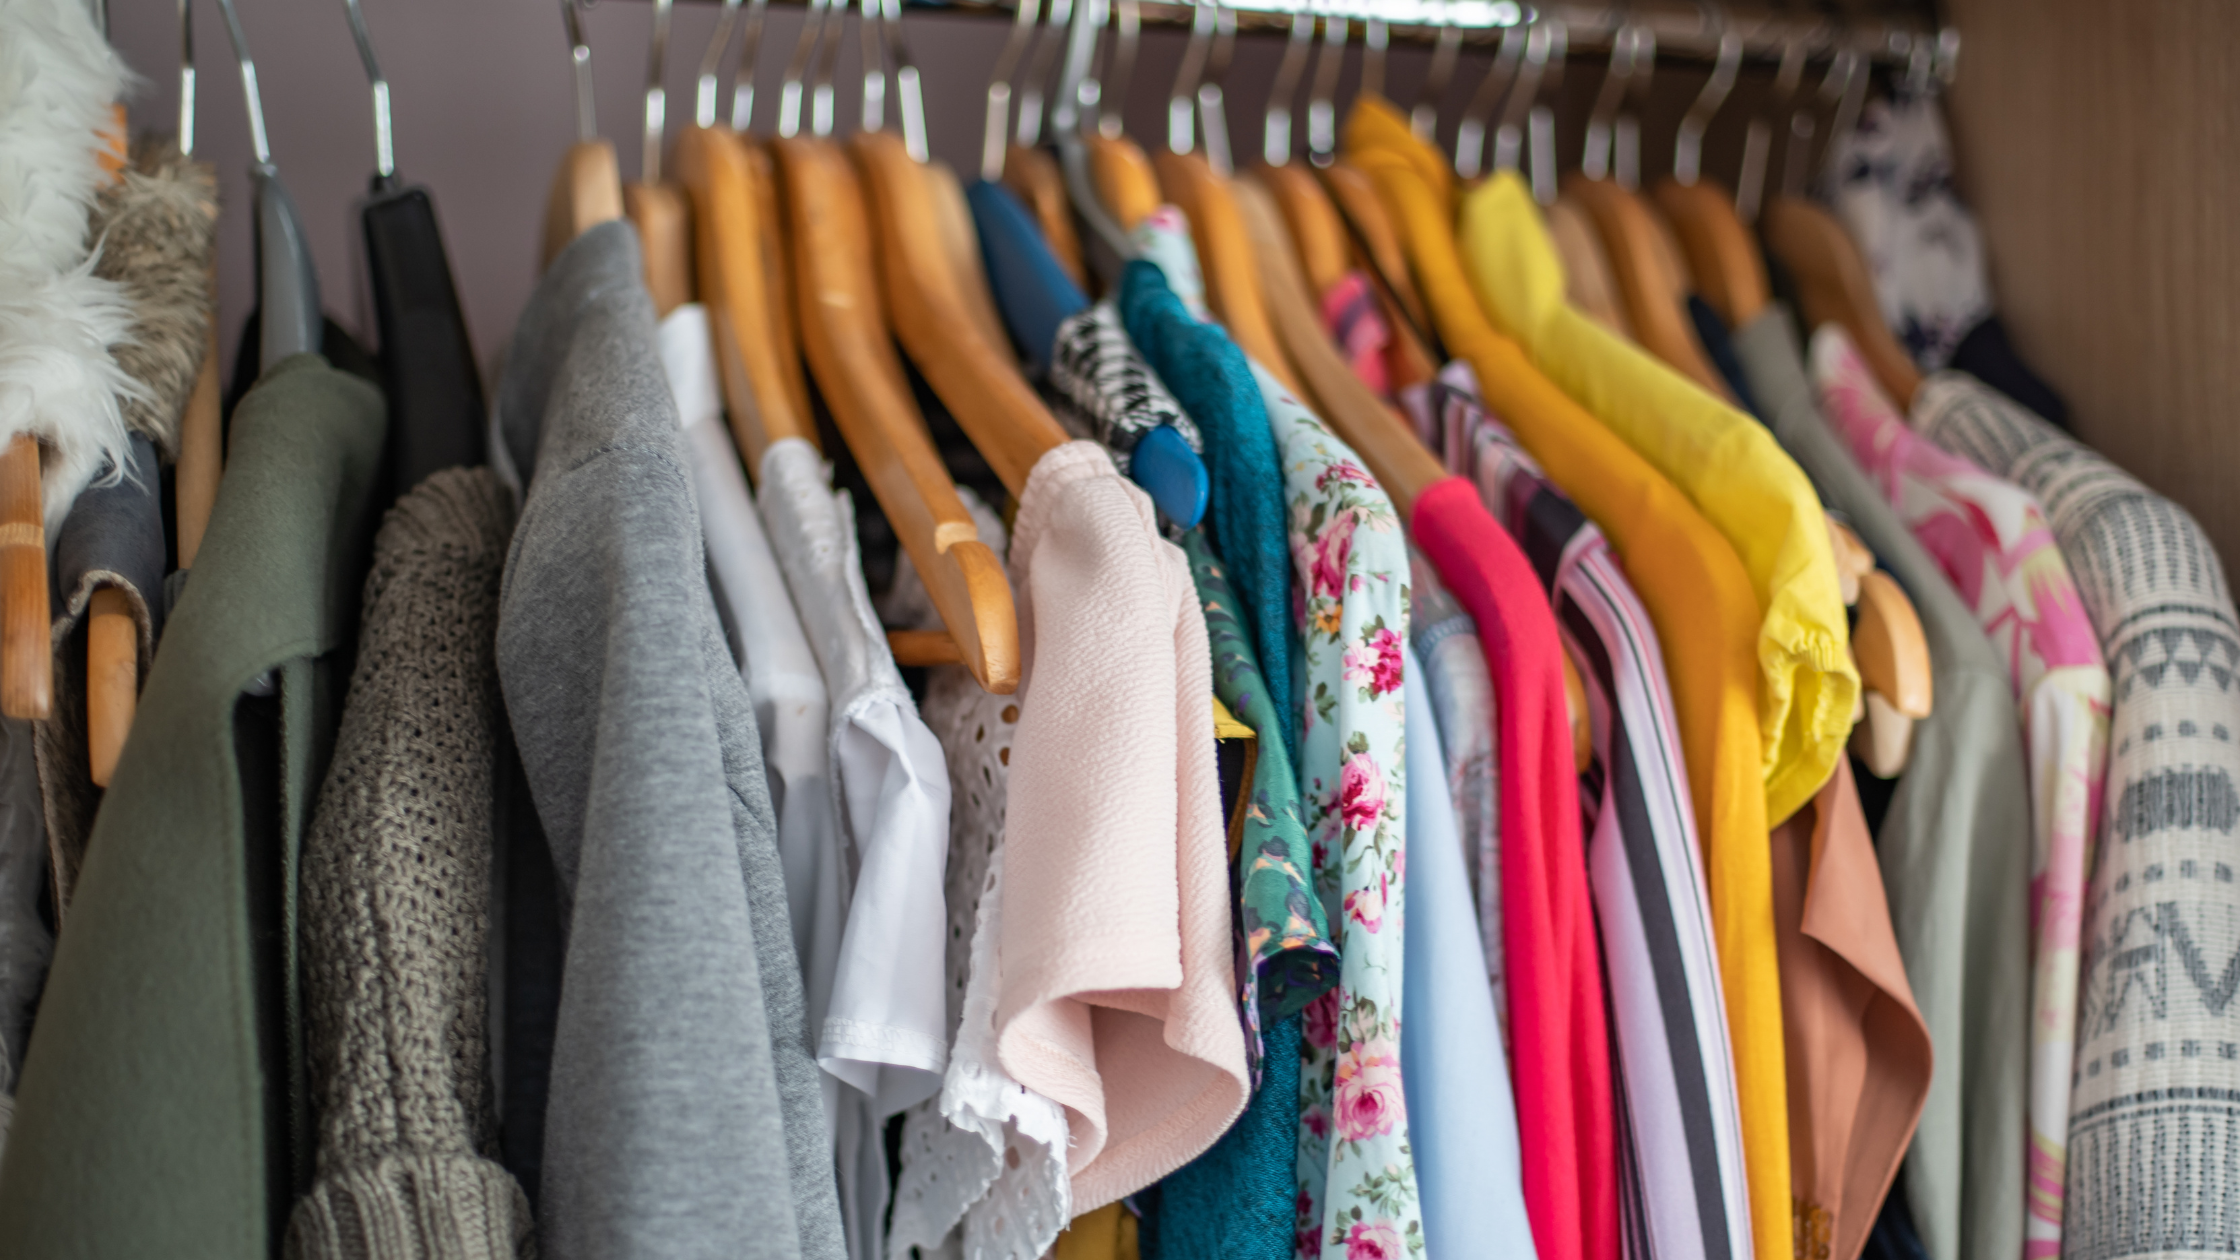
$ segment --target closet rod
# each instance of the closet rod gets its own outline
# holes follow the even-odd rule
[[[1240,31],[1288,31],[1291,17],[1300,14],[1383,20],[1393,39],[1430,43],[1443,25],[1461,28],[1466,45],[1491,45],[1503,28],[1544,17],[1566,25],[1570,52],[1607,50],[1621,24],[1645,28],[1654,34],[1658,55],[1711,61],[1721,38],[1696,5],[1650,6],[1638,4],[1519,3],[1515,0],[1227,0],[1222,7],[1236,14]],[[1724,13],[1726,28],[1741,37],[1745,57],[1776,63],[1792,44],[1802,44],[1812,60],[1824,60],[1845,48],[1879,64],[1906,65],[1922,57],[1942,77],[1950,79],[1960,43],[1957,29],[1931,26],[1929,5],[1923,4],[1920,23],[1838,16],[1798,19],[1763,10],[1729,6]],[[1001,0],[957,0],[943,4],[905,4],[908,11],[921,13],[950,11],[991,15],[1011,22],[1017,4]],[[1188,27],[1196,8],[1185,0],[1143,0],[1143,22]],[[781,5],[804,5],[810,0],[771,0]]]

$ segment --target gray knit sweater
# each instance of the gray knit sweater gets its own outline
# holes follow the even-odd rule
[[[493,1147],[494,1123],[486,1056],[486,963],[492,850],[491,791],[495,724],[500,718],[494,657],[499,584],[510,528],[510,497],[486,468],[436,472],[395,505],[380,530],[366,587],[358,654],[336,748],[303,855],[300,919],[318,1137],[316,1180],[293,1213],[284,1248],[290,1260],[491,1260],[535,1254],[528,1202],[510,1174],[482,1154]]]

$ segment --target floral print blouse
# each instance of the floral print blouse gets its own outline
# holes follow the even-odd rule
[[[1299,1253],[1302,1257],[1389,1258],[1420,1254],[1423,1244],[1400,1066],[1405,856],[1403,658],[1409,622],[1409,557],[1395,508],[1353,453],[1255,364],[1279,444],[1289,504],[1290,544],[1299,581],[1297,609],[1304,667],[1301,785],[1308,804],[1316,884],[1340,932],[1343,962],[1338,988],[1308,1009],[1301,1084]]]
[[[1306,1008],[1298,1153],[1297,1254],[1302,1260],[1393,1260],[1423,1256],[1424,1236],[1401,1075],[1405,854],[1404,655],[1409,626],[1409,554],[1396,508],[1355,454],[1259,364],[1252,364],[1283,472],[1302,680],[1299,781],[1312,851],[1314,888],[1338,937],[1342,960],[1338,985]],[[1166,206],[1135,229],[1133,238],[1195,315],[1205,317],[1195,250],[1180,212]]]
[[[1260,737],[1235,871],[1239,894],[1240,1000],[1248,1031],[1247,1045],[1257,1088],[1262,1029],[1299,1012],[1339,981],[1339,955],[1322,902],[1315,893],[1306,819],[1292,762],[1280,736],[1274,709],[1282,702],[1265,683],[1229,577],[1201,527],[1183,532],[1180,543],[1190,562],[1208,632],[1217,696]]]

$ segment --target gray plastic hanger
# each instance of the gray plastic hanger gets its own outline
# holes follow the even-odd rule
[[[255,162],[251,166],[256,247],[260,333],[259,364],[261,373],[293,354],[321,352],[324,343],[318,280],[299,213],[271,158],[257,76],[234,0],[218,0],[241,72]]]

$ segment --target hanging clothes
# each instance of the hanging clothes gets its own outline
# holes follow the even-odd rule
[[[1769,406],[1777,435],[1908,592],[1921,621],[1933,671],[1934,707],[1915,727],[1912,750],[1876,840],[1893,925],[1913,995],[1938,1057],[1921,1120],[1906,1156],[1905,1188],[1912,1214],[1931,1259],[2020,1252],[2025,1151],[2014,1135],[2026,1131],[2029,1048],[2028,784],[2009,674],[1968,606],[1820,416],[1786,312],[1773,306],[1737,334],[1737,351]]]
[[[1975,374],[2060,427],[2068,427],[2067,403],[2016,355],[1993,303],[1980,228],[1958,195],[1953,172],[1953,155],[1934,81],[1899,80],[1892,94],[1865,102],[1853,127],[1833,137],[1824,159],[1823,191],[1867,263],[1884,321],[1926,373],[1950,368]]]
[[[1128,475],[1133,447],[1150,431],[1161,426],[1172,427],[1194,451],[1203,451],[1204,442],[1196,427],[1130,342],[1116,304],[1109,299],[1083,309],[1060,324],[1051,352],[1049,380],[1069,406],[1060,409],[1061,418],[1072,418],[1075,430],[1106,445],[1122,475]]]
[[[1394,506],[1352,453],[1260,366],[1252,366],[1276,436],[1289,504],[1290,547],[1303,599],[1297,610],[1304,678],[1299,774],[1315,856],[1314,883],[1339,936],[1342,964],[1339,986],[1308,1011],[1301,1082],[1299,1230],[1321,1232],[1320,1255],[1346,1255],[1355,1236],[1388,1231],[1396,1241],[1422,1228],[1399,1057],[1403,1014],[1405,868],[1404,657],[1407,629],[1407,551]]]
[[[834,807],[853,880],[843,893],[847,909],[831,971],[829,1005],[816,1034],[817,1059],[827,1074],[841,1082],[833,1141],[852,1260],[869,1260],[883,1231],[890,1188],[882,1132],[890,1117],[938,1092],[949,1054],[940,947],[949,913],[940,893],[949,840],[949,777],[938,742],[926,727],[894,663],[865,585],[850,497],[832,489],[831,473],[813,446],[796,438],[773,443],[763,456],[760,504],[770,539],[823,674],[830,709],[829,762],[834,772]]]
[[[18,1084],[11,1159],[0,1165],[0,1252],[12,1255],[260,1255],[272,1252],[290,1198],[312,1172],[290,1158],[311,1153],[298,1024],[296,935],[288,931],[299,848],[340,712],[335,652],[349,642],[370,539],[384,412],[379,390],[306,354],[276,364],[234,413],[228,468],[192,580],[171,616],[134,719],[134,731],[101,806],[39,1010],[38,1036]]]
[[[1589,834],[1587,857],[1607,959],[1627,1141],[1621,1217],[1630,1231],[1627,1255],[1739,1258],[1750,1254],[1748,1183],[1710,911],[1663,653],[1650,618],[1601,532],[1547,480],[1513,436],[1476,403],[1468,367],[1455,364],[1431,389],[1432,406],[1445,431],[1455,434],[1483,500],[1534,562],[1580,670],[1595,728],[1595,762],[1581,780]]]
[[[1858,676],[1846,650],[1849,631],[1820,505],[1805,477],[1762,428],[1565,304],[1561,270],[1528,189],[1514,172],[1504,172],[1467,196],[1460,239],[1473,286],[1492,322],[1517,339],[1541,370],[1688,494],[1703,516],[1723,532],[1748,571],[1764,615],[1758,653],[1761,670],[1759,697],[1769,821],[1780,821],[1819,790],[1843,751],[1858,693]]]
[[[1011,555],[1023,653],[1023,689],[1006,816],[1002,990],[995,1008],[1001,1064],[1015,1079],[1066,1107],[1074,1211],[1087,1212],[1149,1185],[1207,1149],[1242,1111],[1249,1090],[1244,1041],[1235,1006],[1226,838],[1207,703],[1213,687],[1205,628],[1184,557],[1160,537],[1149,498],[1120,477],[1100,447],[1072,441],[1039,459],[1020,498]]]
[[[1411,548],[1410,648],[1425,668],[1425,695],[1432,707],[1443,756],[1443,768],[1465,853],[1465,873],[1473,894],[1482,954],[1501,1044],[1508,1051],[1506,979],[1503,970],[1499,828],[1499,770],[1496,752],[1498,703],[1475,622],[1438,576],[1437,567],[1418,549]]]
[[[1792,1240],[1784,1057],[1767,851],[1766,801],[1756,714],[1758,607],[1735,551],[1658,471],[1536,371],[1516,344],[1493,330],[1469,289],[1448,223],[1445,161],[1385,110],[1357,111],[1347,127],[1346,156],[1372,177],[1395,223],[1444,343],[1473,368],[1487,405],[1518,433],[1537,461],[1611,539],[1652,616],[1665,651],[1706,868],[1743,1132],[1754,1253],[1779,1255]],[[1560,677],[1553,682],[1559,734],[1548,733],[1569,762]],[[1520,1127],[1532,1147],[1528,1090],[1519,1076]],[[1535,1236],[1543,1260],[1560,1253],[1535,1215]],[[1545,1163],[1527,1162],[1528,1203]],[[1528,569],[1517,584],[1547,605]],[[1504,667],[1489,636],[1489,663],[1499,684]],[[1482,632],[1489,632],[1486,612],[1474,608]],[[1617,1246],[1613,1189],[1611,1242]],[[1426,543],[1418,504],[1418,542]]]
[[[291,1213],[285,1249],[289,1257],[408,1260],[436,1254],[496,1258],[534,1254],[528,1200],[507,1170],[481,1154],[494,1146],[496,1121],[486,1049],[490,875],[494,850],[490,793],[499,707],[494,649],[499,583],[513,514],[508,492],[487,469],[440,471],[397,503],[375,540],[353,672],[334,751],[304,845],[300,909],[310,1084],[318,1120],[318,1176]]]
[[[1929,1032],[1915,1006],[1883,896],[1883,884],[1848,760],[1809,806],[1774,829],[1771,843],[1788,1049],[1792,1161],[1799,1252],[1850,1259],[1863,1253],[1921,1114],[1931,1083],[1932,1050]]]
[[[1202,322],[1202,300],[1194,312],[1178,293],[1203,294],[1192,254],[1189,269],[1138,258],[1122,270],[1119,307],[1131,342],[1205,435],[1211,488],[1206,522],[1240,596],[1264,675],[1287,688],[1293,675],[1290,644],[1291,597],[1281,477],[1269,419],[1242,352],[1219,329]],[[1286,704],[1277,710],[1282,738],[1296,759],[1299,750],[1297,717]],[[1154,237],[1149,220],[1136,231],[1137,246],[1178,235],[1173,229]],[[1179,237],[1187,244],[1187,225],[1180,226]]]
[[[7,1136],[12,1122],[16,1081],[25,1060],[33,1012],[52,957],[54,938],[41,910],[49,886],[46,837],[38,806],[38,786],[32,750],[32,723],[18,719],[0,720],[0,1166],[5,1164]]]
[[[1445,758],[1423,671],[1411,648],[1406,651],[1407,735],[1408,848],[1416,884],[1404,925],[1406,1010],[1412,1012],[1400,1046],[1412,1145],[1421,1194],[1425,1255],[1436,1256],[1482,1253],[1532,1260],[1535,1254],[1523,1193],[1522,1159],[1509,1080],[1495,1047],[1500,1043],[1493,994],[1481,983],[1475,963],[1481,951],[1469,896],[1465,854],[1445,772]]]
[[[627,1250],[681,1252],[747,1247],[761,1256],[831,1260],[845,1253],[816,1074],[802,1026],[802,994],[750,698],[727,649],[711,597],[674,400],[661,367],[636,238],[628,224],[610,221],[579,236],[548,268],[517,331],[495,408],[512,466],[534,468],[507,568],[496,648],[509,717],[564,894],[567,953],[545,1117],[539,1251],[560,1260]]]
[[[2030,782],[2032,977],[2026,1255],[2051,1256],[2059,1252],[2069,1098],[2073,1077],[2080,930],[2089,860],[2103,809],[2112,685],[2098,640],[2041,506],[2026,490],[1997,479],[1912,432],[1880,391],[1843,331],[1831,324],[1814,334],[1813,375],[1824,413],[1970,606],[2006,664],[2023,723]]]
[[[1201,526],[1181,535],[1206,623],[1217,697],[1259,737],[1235,860],[1240,994],[1255,1088],[1245,1115],[1206,1153],[1161,1181],[1156,1219],[1147,1218],[1147,1233],[1162,1260],[1226,1257],[1235,1260],[1285,1260],[1294,1254],[1295,1167],[1300,1111],[1299,1073],[1305,1007],[1337,984],[1340,960],[1321,899],[1313,887],[1313,853],[1293,764],[1277,730],[1278,697],[1262,674],[1238,599]]]
[[[945,891],[949,920],[946,959],[952,1049],[941,1094],[904,1112],[901,1166],[887,1248],[894,1260],[907,1260],[913,1247],[928,1255],[943,1247],[974,1260],[1040,1260],[1072,1219],[1066,1115],[1057,1103],[1022,1086],[1005,1071],[995,1050],[995,1002],[1002,989],[1002,848],[1011,763],[1022,697],[986,692],[962,666],[936,668],[928,677],[922,714],[943,748],[952,786],[951,835]],[[940,622],[913,567],[905,565],[888,602],[911,606],[922,629]],[[1004,524],[968,489],[959,489],[981,538],[1000,559],[1009,552]]]
[[[2114,678],[2104,843],[2090,869],[2068,1145],[2064,1254],[2169,1256],[2233,1247],[2235,1225],[2228,1216],[2192,1211],[2187,1204],[2230,1203],[2240,1190],[2229,1162],[2229,1095],[2240,1086],[2240,1052],[2227,1031],[2229,990],[2215,961],[2240,954],[2240,915],[2235,915],[2230,847],[2240,710],[2232,688],[2240,656],[2232,599],[2216,554],[2190,515],[1996,392],[1959,373],[1939,373],[1926,380],[1912,408],[1913,429],[1946,450],[2018,485],[2043,503]]]
[[[777,816],[778,848],[795,951],[803,974],[806,1027],[819,1028],[830,1008],[846,911],[847,874],[831,784],[827,692],[814,655],[763,529],[731,436],[723,429],[721,397],[706,307],[687,302],[661,321],[658,331],[662,361],[684,428],[712,591],[730,644],[753,701],[768,790]],[[828,1074],[820,1077],[827,1127],[837,1129],[841,1084]]]

